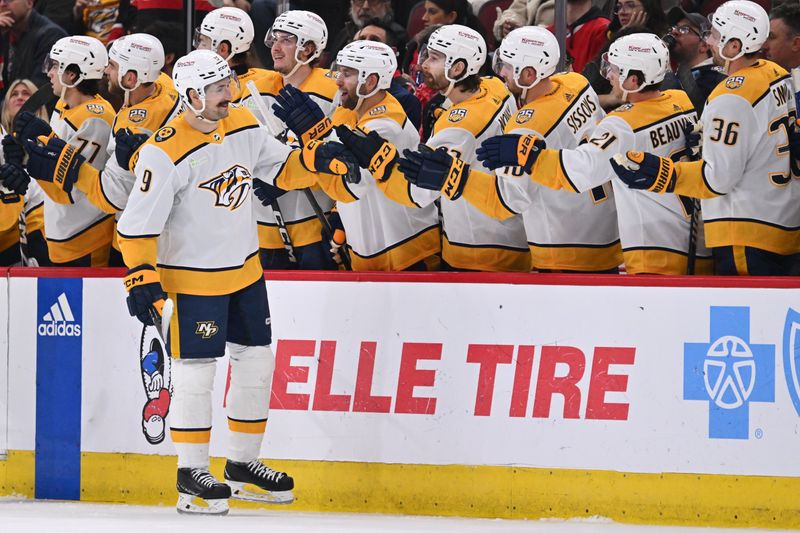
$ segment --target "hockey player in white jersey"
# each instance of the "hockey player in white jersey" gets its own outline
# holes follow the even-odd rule
[[[316,170],[346,172],[341,162],[332,155],[333,144],[314,145],[301,152],[276,141],[247,109],[231,106],[231,71],[225,60],[210,50],[196,50],[176,62],[172,76],[186,110],[154,134],[141,148],[134,162],[136,182],[118,225],[119,244],[129,270],[125,282],[129,312],[147,325],[160,313],[167,296],[174,302],[174,313],[168,320],[167,348],[173,358],[174,395],[170,412],[171,436],[178,454],[179,512],[224,514],[228,509],[228,498],[277,503],[292,502],[293,479],[285,473],[272,470],[258,460],[269,411],[270,388],[274,366],[267,295],[258,254],[258,240],[252,192],[256,176],[284,189],[308,186]],[[213,388],[216,360],[227,351],[231,359],[230,387],[227,398],[229,436],[228,461],[225,467],[225,483],[220,483],[208,472]]]
[[[90,202],[103,212],[115,214],[116,220],[125,206],[135,179],[128,167],[130,157],[141,144],[155,131],[162,127],[180,111],[179,98],[169,77],[160,73],[164,63],[164,52],[161,43],[153,36],[139,33],[124,36],[114,41],[109,50],[109,60],[105,72],[110,92],[123,97],[124,104],[115,117],[107,145],[108,158],[104,168],[97,169],[86,161],[81,165],[74,186],[84,193]],[[110,266],[124,266],[114,238],[109,262]],[[60,156],[49,152],[32,157]]]
[[[477,154],[486,167],[495,168],[507,165],[520,165],[530,172],[531,179],[548,187],[576,192],[587,191],[612,179],[614,174],[608,161],[609,155],[623,148],[654,151],[666,157],[681,158],[686,152],[685,130],[696,122],[696,115],[688,96],[682,91],[661,91],[659,87],[669,67],[669,56],[667,46],[656,35],[640,33],[624,36],[612,43],[604,60],[603,71],[613,86],[627,103],[610,113],[601,121],[588,142],[573,149],[554,150],[544,147],[544,142],[531,135],[505,135],[484,142]],[[614,178],[613,183],[624,262],[627,272],[634,274],[683,274],[687,272],[690,235],[690,202],[677,196],[662,196],[629,189]],[[710,259],[699,232],[697,239],[697,273],[710,273]]]
[[[710,95],[702,116],[703,133],[702,160],[674,163],[660,153],[640,147],[619,156],[612,164],[619,177],[631,187],[661,193],[669,192],[702,199],[702,209],[708,245],[712,248],[716,273],[727,275],[788,275],[797,264],[800,247],[800,185],[792,166],[790,147],[796,134],[794,130],[795,104],[789,75],[781,66],[759,58],[758,53],[769,32],[769,21],[766,13],[756,2],[732,0],[719,7],[711,18],[712,28],[707,40],[718,62],[727,64],[728,76]]]
[[[349,184],[341,180],[330,180],[331,187],[323,186],[323,190],[337,201],[337,209],[352,256],[352,269],[358,271],[370,271],[427,270],[426,260],[430,261],[440,250],[440,236],[437,208],[431,203],[422,208],[404,206],[387,198],[367,169],[361,169],[361,182]],[[397,69],[395,52],[386,44],[370,41],[355,41],[347,45],[338,53],[335,68],[343,107],[355,113],[355,123],[351,126],[364,130],[374,131],[399,149],[416,147],[419,141],[418,133],[399,103],[387,90]],[[296,123],[290,110],[314,106],[303,92],[286,90],[276,105],[289,120],[287,124],[298,137],[302,137],[308,128],[313,128],[314,119]],[[334,249],[343,243],[331,243]]]
[[[502,220],[519,213],[523,216],[534,269],[539,271],[580,272],[617,272],[622,259],[614,198],[609,182],[579,194],[563,190],[554,190],[529,180],[520,166],[505,166],[497,169],[496,176],[484,173],[474,166],[463,190],[463,198],[488,215]],[[584,77],[576,73],[554,74],[560,55],[557,39],[546,28],[529,26],[517,29],[508,34],[494,55],[495,70],[505,81],[508,88],[518,99],[520,108],[507,123],[505,133],[534,135],[545,140],[547,146],[554,149],[573,149],[590,137],[597,123],[605,116],[597,96]]]
[[[28,154],[27,171],[39,184],[46,194],[44,209],[45,229],[50,258],[56,266],[107,266],[114,223],[113,216],[103,212],[92,204],[83,192],[74,186],[80,165],[85,161],[99,171],[104,167],[108,159],[107,144],[109,140],[114,113],[111,105],[97,94],[98,80],[102,77],[108,58],[104,45],[96,39],[83,36],[63,37],[52,46],[46,67],[48,76],[55,92],[60,95],[49,124],[26,112],[19,113],[14,124],[14,136],[23,143]]]
[[[328,31],[324,21],[313,12],[290,9],[277,17],[265,38],[274,62],[274,70],[253,80],[259,95],[268,110],[275,103],[281,90],[290,85],[308,94],[324,114],[316,128],[309,132],[309,137],[288,140],[300,145],[325,135],[331,128],[331,117],[338,105],[335,101],[338,89],[328,70],[315,66],[328,41]],[[331,258],[328,245],[321,237],[323,226],[311,202],[312,198],[323,213],[329,213],[334,202],[316,186],[311,188],[311,199],[306,191],[289,191],[273,199],[277,204],[297,263],[292,263],[272,207],[258,205],[259,237],[263,266],[268,269],[335,269],[336,265]],[[263,117],[256,106],[249,91],[243,90],[242,104],[250,108],[262,122],[268,121],[288,134],[285,115]]]
[[[358,158],[362,168],[369,168],[389,197],[403,205],[424,207],[441,196],[441,210],[443,225],[442,259],[444,269],[491,271],[529,271],[531,267],[529,250],[521,216],[515,215],[503,221],[489,217],[463,199],[417,187],[410,187],[396,164],[397,149],[374,132],[364,136],[337,128],[341,140]],[[514,99],[501,81],[495,78],[481,78],[478,73],[486,58],[486,46],[482,36],[472,29],[459,25],[448,25],[436,29],[430,37],[421,62],[426,84],[447,97],[445,105],[448,109],[437,120],[427,145],[430,149],[447,151],[469,163],[476,164],[475,151],[481,140],[500,134],[508,120],[516,110]]]

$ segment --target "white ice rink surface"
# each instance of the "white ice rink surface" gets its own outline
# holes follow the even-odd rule
[[[508,533],[512,532],[585,533],[591,532],[610,533],[728,533],[736,531],[757,531],[752,529],[743,530],[689,527],[643,526],[620,524],[600,519],[573,521],[526,521],[427,517],[384,515],[369,515],[257,510],[233,508],[226,517],[179,516],[174,508],[102,504],[27,501],[0,499],[0,533],[42,532],[65,533],[140,533],[163,532],[219,533],[227,531],[235,533],[296,533],[300,532],[327,533],[403,533],[433,532],[468,533]]]

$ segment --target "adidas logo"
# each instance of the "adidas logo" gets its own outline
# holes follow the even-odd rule
[[[44,315],[41,322],[38,326],[38,334],[41,336],[81,336],[81,328],[80,324],[74,324],[75,318],[72,311],[65,293],[62,293],[51,307],[49,312]]]

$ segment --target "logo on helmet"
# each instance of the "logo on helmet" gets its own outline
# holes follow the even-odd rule
[[[148,53],[152,51],[152,48],[147,46],[141,45],[135,42],[130,44],[131,49],[136,49]]]
[[[738,10],[734,10],[734,15],[740,17],[744,18],[750,22],[756,22],[756,18],[749,14],[742,12]]]
[[[534,39],[522,38],[521,41],[522,44],[528,44],[538,46],[543,46],[546,44],[542,41],[536,40]]]

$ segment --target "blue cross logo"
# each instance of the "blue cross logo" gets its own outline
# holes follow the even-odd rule
[[[711,306],[710,311],[710,337],[708,343],[684,343],[684,400],[706,400],[709,404],[709,438],[747,439],[749,434],[749,403],[754,401],[761,402],[774,402],[775,384],[775,344],[751,344],[750,339],[749,307],[717,307]]]

